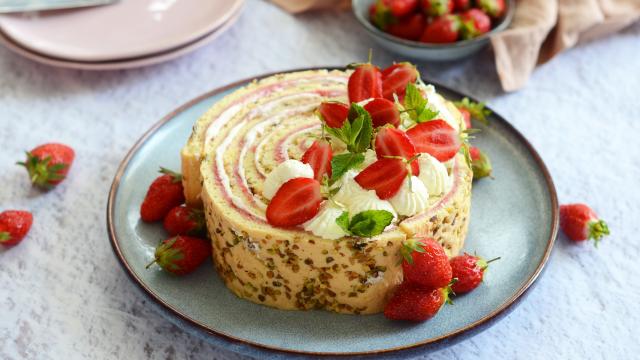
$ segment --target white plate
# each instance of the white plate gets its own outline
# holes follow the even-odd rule
[[[17,44],[22,47],[46,56],[73,61],[110,61],[140,57],[173,49],[200,39],[227,22],[243,4],[243,0],[123,0],[116,4],[89,8],[25,14],[0,15],[0,30]]]
[[[5,46],[12,51],[31,60],[47,65],[64,68],[98,71],[103,71],[133,68],[151,65],[171,60],[195,50],[212,41],[234,24],[241,14],[241,7],[230,19],[219,28],[208,34],[192,42],[177,48],[147,56],[114,61],[90,62],[77,61],[55,58],[34,52],[29,49],[23,47],[4,34],[0,30],[0,44]]]

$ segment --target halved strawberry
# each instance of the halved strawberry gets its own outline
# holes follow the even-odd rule
[[[418,76],[418,72],[416,68],[413,64],[407,62],[403,62],[392,65],[382,71],[382,94],[384,98],[393,101],[394,99],[393,94],[395,93],[399,98],[403,98],[406,90],[407,84],[415,82]]]
[[[437,159],[442,162],[453,158],[460,148],[462,143],[458,132],[445,121],[440,119],[436,119],[419,124],[408,130],[406,133],[413,143],[417,152],[423,153],[424,152],[428,153]]]
[[[308,178],[294,178],[283,184],[277,192],[269,204],[266,211],[266,215],[268,223],[274,226],[281,227],[292,227],[303,223],[311,219],[319,212],[322,199],[320,183],[317,180]]]
[[[416,148],[406,133],[398,129],[386,127],[380,130],[376,136],[375,143],[375,149],[378,159],[380,159],[386,156],[399,156],[407,160],[409,160],[416,155]],[[412,161],[411,163],[412,175],[417,176],[419,175],[419,165],[417,161]]]
[[[311,165],[314,171],[314,178],[321,183],[323,177],[325,174],[331,177],[331,162],[333,155],[331,146],[327,141],[321,140],[316,140],[312,145],[303,155],[301,161],[304,163]]]
[[[322,119],[328,127],[335,128],[341,128],[348,115],[349,109],[348,105],[342,103],[336,102],[322,102],[318,109]]]
[[[426,24],[425,15],[418,13],[409,15],[409,16],[405,18],[398,19],[397,23],[391,24],[388,25],[386,31],[390,34],[404,39],[416,41],[420,38],[424,30]]]
[[[348,93],[350,102],[359,102],[367,99],[381,97],[382,91],[382,78],[379,68],[369,63],[365,63],[358,66],[354,72],[350,77],[348,81]]]
[[[396,127],[400,124],[400,112],[396,107],[394,102],[388,100],[383,98],[377,98],[365,104],[364,108],[370,115],[372,119],[373,126],[378,127],[390,124]]]
[[[406,163],[402,159],[384,158],[378,160],[366,168],[355,177],[355,181],[362,187],[368,190],[375,190],[377,195],[381,199],[387,199],[392,197],[397,193],[408,174]]]

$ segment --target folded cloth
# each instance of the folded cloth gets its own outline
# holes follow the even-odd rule
[[[561,52],[578,44],[611,34],[625,28],[640,18],[640,0],[516,0],[516,9],[513,21],[509,28],[491,37],[497,72],[504,90],[513,91],[524,86],[536,66],[545,63]],[[271,0],[287,11],[294,13],[325,8],[348,8],[350,1],[346,0]]]
[[[517,0],[516,10],[513,22],[509,29],[492,36],[491,40],[494,50],[496,67],[503,89],[507,91],[517,90],[525,85],[535,66],[546,62],[562,51],[581,43],[619,31],[640,18],[640,0]]]

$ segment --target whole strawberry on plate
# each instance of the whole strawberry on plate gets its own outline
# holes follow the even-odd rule
[[[171,209],[184,203],[185,199],[182,183],[182,178],[181,174],[172,171],[161,167],[160,170],[161,176],[157,177],[151,184],[141,205],[140,213],[143,221],[148,222],[162,221]]]
[[[608,226],[605,221],[600,219],[597,215],[588,205],[579,203],[560,205],[560,226],[569,239],[576,241],[584,241],[592,238],[596,247],[598,246],[600,240],[605,236],[610,234]]]
[[[489,265],[488,264],[500,258],[497,258],[487,261],[480,257],[465,253],[451,259],[450,263],[452,270],[453,278],[458,279],[451,286],[453,292],[457,295],[470,292],[479,286],[483,280],[484,274]]]
[[[452,281],[452,269],[447,256],[442,246],[432,239],[427,238],[425,239],[410,239],[405,242],[400,252],[403,257],[402,268],[403,268],[404,282],[431,289],[446,287]]]
[[[445,302],[450,303],[449,297],[450,291],[449,287],[434,289],[425,288],[408,283],[402,283],[385,306],[384,313],[385,317],[392,320],[400,320],[416,322],[420,322],[425,321],[435,316]]]
[[[145,267],[149,268],[152,264],[157,264],[164,270],[177,275],[185,275],[194,271],[211,255],[211,245],[205,240],[198,238],[180,235],[164,240],[156,249],[154,256],[154,260]]]
[[[471,162],[473,174],[473,179],[476,180],[486,177],[491,176],[492,170],[492,166],[489,157],[482,150],[472,145],[469,149],[469,153],[471,158]]]
[[[29,231],[33,222],[33,217],[31,213],[27,211],[11,210],[0,212],[0,244],[6,246],[12,246],[16,245],[22,241]]]
[[[18,162],[17,164],[23,166],[27,169],[32,184],[40,188],[49,189],[61,183],[66,177],[75,158],[75,153],[73,149],[66,145],[58,143],[48,143],[36,147],[30,151],[26,152],[27,158],[24,162]]]
[[[186,235],[203,237],[206,236],[206,230],[205,219],[203,210],[182,205],[173,208],[165,217],[163,222],[163,226],[170,236],[181,235]]]

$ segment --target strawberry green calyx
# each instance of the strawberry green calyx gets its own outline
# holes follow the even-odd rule
[[[596,220],[589,222],[588,227],[589,225],[589,230],[588,239],[593,239],[596,247],[598,246],[600,240],[605,236],[610,234],[609,228],[605,221],[600,219],[601,220]]]
[[[479,150],[477,158],[471,161],[471,165],[473,173],[473,179],[475,180],[486,177],[491,176],[492,172],[492,166],[489,157],[483,152]]]
[[[406,260],[408,264],[413,265],[414,261],[412,256],[413,252],[424,253],[425,251],[423,243],[418,239],[409,239],[404,241],[401,249],[400,250],[402,257]]]
[[[182,176],[181,174],[165,168],[161,166],[159,172],[166,175],[170,175],[172,177],[172,181],[173,183],[177,183],[182,181]]]
[[[156,249],[155,253],[155,257],[153,261],[146,266],[147,270],[152,264],[156,263],[161,267],[166,270],[171,271],[177,271],[181,269],[181,267],[175,263],[181,260],[184,258],[184,254],[182,250],[173,248],[173,246],[177,240],[177,236],[168,241],[164,242]]]
[[[490,263],[496,261],[500,259],[502,257],[497,257],[487,261],[483,258],[476,256],[476,265],[483,271],[487,269]]]
[[[3,231],[1,232],[0,233],[0,244],[3,243],[8,242],[10,239],[11,241],[11,236],[9,232]]]
[[[451,298],[452,293],[454,296],[455,294],[452,289],[452,287],[457,281],[458,283],[458,278],[452,278],[450,282],[445,287],[441,289],[442,295],[444,300],[443,303],[446,303],[453,306],[453,302]]]
[[[397,19],[393,15],[388,7],[385,5],[383,0],[376,1],[374,9],[375,9],[371,15],[371,20],[373,24],[377,27],[382,30],[386,30],[388,26],[397,22]]]
[[[26,168],[29,174],[30,179],[33,184],[44,189],[49,189],[53,187],[53,183],[64,179],[64,175],[60,173],[68,167],[68,164],[56,164],[50,165],[52,158],[48,156],[42,159],[34,155],[30,152],[26,152],[27,158],[26,162],[18,162],[17,164]]]
[[[458,107],[466,109],[470,114],[472,118],[477,120],[486,125],[488,125],[488,121],[487,117],[493,112],[485,108],[485,103],[483,102],[478,103],[470,100],[470,99],[466,97],[459,101],[453,103]],[[470,24],[463,24],[463,29],[465,29]],[[475,29],[471,21],[471,25]]]

